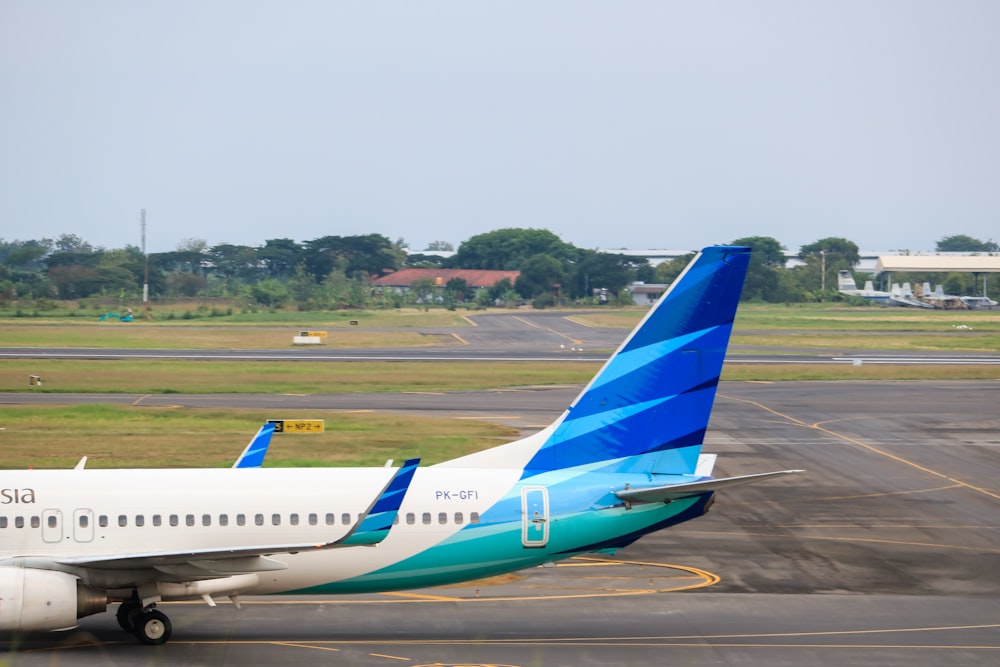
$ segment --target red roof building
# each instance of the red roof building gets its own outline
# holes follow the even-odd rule
[[[455,278],[464,279],[469,286],[473,288],[491,287],[496,283],[507,277],[513,285],[519,275],[519,271],[450,269],[440,268],[404,268],[384,276],[372,279],[370,284],[402,290],[408,290],[413,283],[419,280],[428,279],[432,280],[437,287],[445,287],[449,281]]]

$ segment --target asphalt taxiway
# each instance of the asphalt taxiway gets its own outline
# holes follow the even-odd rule
[[[647,537],[614,555],[574,560],[504,578],[461,586],[348,598],[258,598],[245,600],[242,610],[191,603],[164,605],[174,623],[174,637],[165,647],[143,647],[119,631],[111,614],[87,618],[76,631],[3,639],[8,664],[282,665],[301,660],[367,665],[579,665],[598,664],[803,665],[995,665],[1000,660],[1000,382],[832,382],[722,383],[704,450],[720,454],[715,474],[728,475],[801,467],[808,473],[723,491],[708,516]],[[424,411],[512,423],[529,432],[559,413],[578,387],[411,395],[158,397],[174,404],[228,404],[339,410]],[[142,403],[155,398],[125,397]]]

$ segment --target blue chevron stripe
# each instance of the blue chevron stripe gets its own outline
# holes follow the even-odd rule
[[[669,471],[679,475],[693,472],[714,399],[749,259],[749,248],[715,247],[705,249],[658,303],[584,391],[526,466],[523,477],[535,476],[547,470],[576,467],[603,460],[611,470],[634,470],[637,456],[648,462],[650,455],[674,449],[685,450],[679,461],[683,468]]]

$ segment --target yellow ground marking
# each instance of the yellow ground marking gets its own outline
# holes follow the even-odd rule
[[[541,326],[535,323],[531,322],[520,316],[514,316],[515,319],[530,327],[546,331],[569,341],[575,345],[582,344],[582,339],[577,339],[553,329],[549,327]]]
[[[902,464],[912,467],[924,473],[944,479],[954,484],[990,497],[1000,501],[1000,495],[934,470],[859,440],[824,427],[822,422],[810,424],[786,414],[782,413],[759,402],[741,398],[720,394],[723,398],[748,404],[786,420],[796,425],[816,430]]]
[[[472,319],[468,316],[467,315],[463,315],[462,314],[461,319],[465,320],[468,324],[474,327],[478,327],[479,325]]]
[[[459,342],[464,345],[469,345],[469,343],[463,338],[459,335],[455,333],[451,333],[451,336]]]
[[[336,651],[340,651],[340,649],[332,646],[322,646],[309,643],[309,644],[285,642],[274,642],[271,644],[278,646],[282,646],[294,648],[301,648],[315,650]]]
[[[418,600],[452,602],[461,600],[461,598],[454,597],[422,594],[402,592],[387,592],[383,595],[394,596]]]

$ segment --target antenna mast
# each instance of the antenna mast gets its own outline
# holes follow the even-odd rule
[[[143,305],[148,315],[148,306],[149,286],[148,284],[149,276],[148,255],[146,251],[146,212],[144,208],[141,211],[141,239],[142,251],[144,258],[144,273],[143,296]]]

